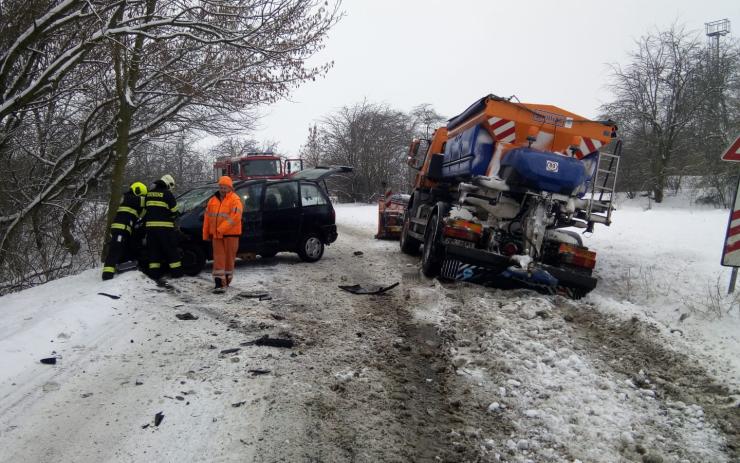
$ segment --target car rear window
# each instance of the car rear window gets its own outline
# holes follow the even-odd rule
[[[320,192],[318,187],[314,184],[302,182],[301,185],[301,203],[303,207],[312,206],[322,205],[326,205],[327,202],[323,194]]]

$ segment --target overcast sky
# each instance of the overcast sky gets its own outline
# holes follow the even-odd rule
[[[599,106],[610,98],[607,84],[610,63],[625,63],[627,53],[634,48],[635,40],[648,32],[667,28],[675,21],[704,34],[704,22],[728,18],[734,31],[740,31],[740,0],[625,0],[610,2],[579,0],[525,0],[513,1],[479,0],[343,0],[345,16],[330,33],[325,49],[312,62],[335,61],[326,78],[305,84],[293,92],[289,101],[283,101],[266,108],[258,131],[251,135],[259,141],[273,140],[279,142],[279,153],[295,156],[306,139],[309,125],[341,107],[363,101],[385,103],[395,109],[406,111],[421,103],[429,103],[443,116],[452,117],[482,96],[492,93],[502,96],[516,95],[521,101],[555,105],[589,118],[597,117]]]

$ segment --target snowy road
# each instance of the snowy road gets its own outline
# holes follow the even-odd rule
[[[503,292],[465,284],[445,284],[419,276],[416,259],[398,253],[398,243],[372,240],[372,221],[341,220],[340,238],[317,264],[303,264],[293,254],[238,264],[234,287],[226,295],[210,295],[207,275],[175,281],[173,290],[160,289],[139,274],[128,273],[102,284],[96,270],[3,298],[4,306],[24,309],[5,313],[0,332],[0,462],[198,461],[313,462],[470,461],[551,462],[722,462],[739,461],[740,426],[735,389],[712,378],[701,365],[707,360],[667,338],[674,334],[646,317],[624,317],[599,307],[613,302],[607,293],[574,301],[522,291]],[[383,296],[353,295],[336,287],[359,283],[388,284],[401,283]],[[264,336],[295,340],[293,349],[241,344]],[[62,356],[57,365],[41,365],[37,359],[54,354]],[[198,320],[178,320],[174,315],[190,311]],[[256,291],[267,292],[272,299],[246,298]],[[155,414],[161,412],[165,417],[156,427]],[[122,296],[113,300],[97,292]]]

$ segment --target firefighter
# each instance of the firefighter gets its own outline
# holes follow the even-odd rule
[[[221,176],[218,181],[219,189],[210,199],[207,204],[204,218],[203,231],[203,240],[212,241],[213,255],[213,262],[212,273],[215,284],[214,293],[221,293],[230,285],[233,275],[235,260],[239,245],[239,240],[242,230],[242,215],[243,207],[240,197],[234,192],[232,179],[227,176]]]
[[[129,248],[134,225],[143,214],[147,192],[147,188],[145,184],[137,181],[131,184],[129,190],[124,193],[122,197],[121,203],[117,209],[110,231],[110,240],[108,244],[108,252],[104,262],[102,277],[103,280],[108,280],[113,278],[116,271],[116,266],[124,256],[127,260],[132,257]]]
[[[163,276],[168,266],[170,274],[174,279],[182,276],[182,264],[178,244],[178,239],[174,226],[174,221],[178,214],[177,203],[172,191],[176,185],[172,175],[166,174],[161,179],[156,181],[152,189],[147,193],[145,202],[146,210],[145,226],[146,230],[146,245],[149,262],[148,268],[150,278],[160,281]]]

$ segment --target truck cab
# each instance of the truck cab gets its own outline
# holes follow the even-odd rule
[[[214,173],[214,180],[216,180],[221,176],[228,176],[235,180],[266,179],[283,179],[288,178],[303,169],[303,159],[291,159],[269,152],[267,153],[249,153],[241,156],[233,157],[226,156],[217,158],[213,165]]]

